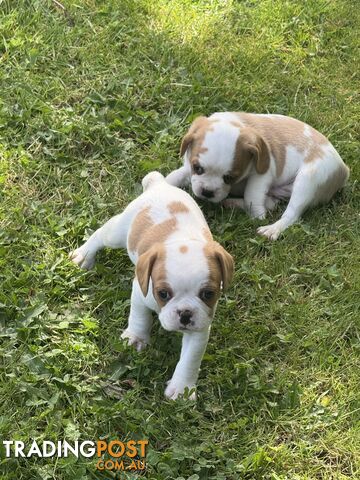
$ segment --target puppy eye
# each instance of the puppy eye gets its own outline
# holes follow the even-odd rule
[[[199,165],[195,164],[194,166],[193,164],[193,169],[194,173],[198,175],[202,175],[204,172],[204,168]]]
[[[164,289],[158,291],[158,295],[161,300],[165,302],[168,302],[171,298],[171,293],[168,291]]]
[[[205,289],[201,291],[199,296],[201,300],[206,301],[208,301],[214,298],[215,294],[215,292],[211,290]]]
[[[234,180],[232,176],[230,175],[224,175],[223,178],[224,183],[227,184],[231,184],[233,181]]]

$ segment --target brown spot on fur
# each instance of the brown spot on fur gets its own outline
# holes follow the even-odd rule
[[[143,237],[139,243],[138,249],[138,253],[140,254],[147,250],[155,243],[163,243],[176,229],[176,218],[172,218],[164,221],[158,224],[155,224],[147,230]]]
[[[179,249],[180,253],[181,253],[185,254],[188,250],[188,247],[185,245],[183,245],[179,247]]]
[[[129,250],[134,252],[138,251],[138,247],[140,240],[141,242],[143,232],[152,227],[154,223],[151,218],[149,214],[150,210],[150,207],[146,207],[137,214],[132,223],[128,241]]]
[[[319,146],[324,145],[329,143],[325,136],[307,124],[310,135],[306,137],[304,130],[306,124],[293,118],[284,116],[259,116],[242,112],[236,113],[243,125],[253,127],[267,144],[271,154],[275,157],[277,177],[281,175],[283,171],[286,159],[286,146],[293,146],[301,152],[305,152],[305,150],[311,148],[305,162],[312,162],[321,152]]]
[[[207,152],[208,149],[202,146],[207,132],[212,131],[212,124],[217,122],[219,120],[209,120],[207,117],[201,116],[194,120],[187,133],[183,138],[181,145],[180,151],[180,155],[183,156],[189,147],[191,151],[190,158],[190,163],[192,166],[199,161],[200,154]]]
[[[189,209],[183,202],[179,201],[174,201],[170,203],[167,208],[172,215],[174,215],[178,213],[185,213],[189,212]]]
[[[310,163],[316,159],[321,157],[324,156],[324,152],[320,147],[319,145],[313,145],[308,152],[304,161],[306,163]]]

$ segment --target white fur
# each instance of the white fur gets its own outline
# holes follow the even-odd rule
[[[177,228],[165,241],[167,282],[171,286],[174,296],[161,310],[153,295],[151,278],[146,298],[142,293],[138,281],[134,278],[131,299],[131,306],[127,328],[121,336],[139,351],[149,343],[152,320],[151,310],[157,312],[160,322],[167,331],[183,331],[183,338],[181,355],[172,378],[168,383],[165,393],[168,398],[175,399],[188,387],[190,391],[195,387],[203,354],[206,348],[214,312],[198,297],[200,289],[206,286],[209,278],[209,270],[204,251],[206,240],[204,230],[207,226],[204,216],[194,200],[185,192],[169,185],[161,174],[153,172],[144,177],[143,183],[144,193],[135,200],[119,215],[112,218],[100,228],[79,248],[70,254],[70,259],[83,268],[90,268],[94,265],[96,252],[104,247],[117,248],[127,248],[130,259],[136,264],[138,259],[137,252],[131,251],[128,242],[132,222],[136,215],[146,207],[150,207],[150,215],[154,223],[160,223],[172,216],[166,206],[175,201],[180,201],[188,207],[189,211],[176,213],[177,221]],[[180,323],[178,310],[192,310],[191,323],[185,327]],[[186,253],[179,253],[179,247],[185,245],[188,249]],[[195,399],[195,391],[189,397]]]
[[[170,174],[166,179],[170,184],[183,187],[191,181],[193,191],[198,197],[203,198],[202,190],[212,190],[214,194],[210,201],[216,203],[223,201],[224,206],[241,208],[248,212],[253,218],[265,218],[267,211],[271,211],[280,199],[291,199],[281,219],[273,224],[258,228],[258,233],[274,240],[289,226],[297,221],[305,210],[310,206],[329,200],[336,190],[342,188],[348,176],[348,169],[335,149],[330,142],[322,146],[322,154],[307,164],[306,158],[314,141],[311,128],[307,125],[300,123],[299,136],[303,135],[307,140],[310,148],[304,150],[290,143],[286,145],[286,155],[284,167],[282,173],[278,177],[275,158],[270,154],[270,167],[264,174],[257,173],[254,167],[250,166],[243,176],[231,187],[223,182],[223,178],[231,169],[233,163],[235,144],[242,129],[245,125],[239,116],[231,112],[225,112],[212,114],[209,119],[218,121],[211,124],[211,129],[206,133],[203,145],[208,150],[199,155],[199,163],[204,169],[204,173],[200,175],[192,174],[189,159],[189,151],[184,155],[184,166]],[[339,178],[337,186],[335,181],[335,190],[328,196],[322,193],[328,179],[335,176]],[[275,122],[286,121],[287,117],[281,115],[251,114],[255,116],[271,118]],[[243,193],[243,198],[226,198],[229,194],[237,195]],[[232,122],[236,122],[240,127],[235,126]],[[276,136],[276,128],[272,134]]]

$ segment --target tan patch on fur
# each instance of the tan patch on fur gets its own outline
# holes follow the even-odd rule
[[[147,251],[156,243],[164,243],[169,236],[176,230],[177,224],[176,213],[189,213],[189,209],[182,201],[175,201],[168,204],[168,209],[172,217],[160,223],[154,223],[150,215],[151,207],[146,207],[138,213],[132,223],[128,244],[130,251],[136,252],[140,255]]]
[[[179,249],[180,253],[181,253],[185,254],[188,250],[188,247],[185,245],[183,245],[179,247]]]
[[[177,221],[175,216],[158,224],[154,223],[150,216],[150,211],[151,207],[146,207],[136,215],[131,226],[131,230],[128,243],[129,249],[131,251],[137,252],[139,256],[136,268],[136,274],[143,293],[146,297],[150,275],[153,280],[155,286],[155,278],[160,278],[166,280],[166,274],[165,263],[166,253],[163,244],[168,237],[176,230]]]
[[[144,252],[148,250],[153,244],[158,243],[163,243],[176,229],[176,218],[172,218],[158,224],[155,224],[147,230],[141,239],[138,245],[138,251],[137,249],[139,255]]]
[[[324,152],[323,151],[319,145],[313,145],[308,152],[306,157],[304,161],[306,163],[310,163],[316,159],[321,157],[324,156]]]
[[[146,207],[138,213],[133,221],[131,226],[131,230],[129,235],[128,246],[130,251],[138,251],[138,246],[142,238],[144,232],[152,227],[154,223],[151,218],[149,213],[150,211],[150,207]]]
[[[203,116],[196,118],[190,127],[187,133],[184,137],[181,144],[180,155],[183,156],[189,147],[191,149],[190,164],[193,165],[199,161],[200,154],[207,152],[208,149],[202,146],[207,132],[212,131],[212,124],[218,122],[218,119],[210,120],[206,117]]]
[[[189,209],[183,202],[179,201],[174,201],[170,203],[167,208],[172,215],[174,215],[178,213],[185,213],[189,212]]]
[[[276,170],[277,176],[281,175],[283,171],[286,159],[286,147],[291,145],[301,152],[305,152],[308,148],[310,150],[304,162],[311,162],[321,154],[321,149],[319,146],[328,144],[329,142],[324,135],[308,125],[310,136],[304,135],[305,123],[290,117],[265,117],[241,112],[236,114],[245,126],[249,126],[257,130],[269,147],[271,153],[274,157],[276,162]]]

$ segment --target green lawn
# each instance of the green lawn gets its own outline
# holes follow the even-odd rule
[[[359,165],[359,5],[353,0],[245,0],[241,1],[89,0],[64,0],[65,12],[51,0],[0,0],[0,291],[1,351],[0,439],[32,440],[149,438],[147,478],[155,480],[214,479],[329,480],[360,479],[360,328],[360,286]],[[165,401],[162,391],[177,361],[181,337],[164,331],[155,323],[152,346],[140,354],[125,346],[118,338],[127,321],[133,267],[124,251],[105,251],[99,257],[95,271],[85,273],[70,263],[66,255],[94,229],[122,208],[141,191],[140,181],[147,172],[156,169],[166,173],[181,163],[178,154],[181,138],[194,116],[225,110],[289,114],[307,122],[328,136],[352,170],[348,186],[328,205],[307,212],[301,223],[291,228],[274,244],[256,235],[257,223],[243,213],[201,203],[215,237],[235,256],[236,268],[234,283],[220,303],[200,376],[197,403]],[[101,480],[115,477],[95,470],[95,461],[68,459],[4,459],[4,448],[0,446],[0,480]],[[272,216],[278,219],[282,206]]]

